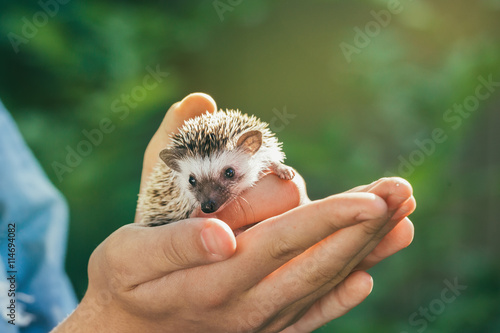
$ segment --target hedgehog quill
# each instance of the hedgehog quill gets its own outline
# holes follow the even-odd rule
[[[282,145],[270,130],[268,124],[255,117],[244,114],[237,110],[220,110],[213,113],[206,113],[186,121],[176,134],[172,136],[170,145],[160,152],[160,161],[155,167],[145,188],[139,196],[138,208],[142,215],[141,223],[151,226],[157,226],[179,221],[191,217],[198,212],[214,213],[252,186],[266,173],[271,172],[286,180],[293,179],[295,174],[292,168],[283,164],[285,156],[281,149]]]

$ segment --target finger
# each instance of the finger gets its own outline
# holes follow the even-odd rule
[[[383,178],[367,186],[365,189],[366,192],[374,193],[378,195],[383,198],[387,202],[388,208],[390,212],[394,212],[412,196],[413,190],[410,183],[402,178],[396,177],[392,177],[390,178]]]
[[[267,289],[280,285],[286,292],[279,296],[282,306],[291,306],[295,303],[307,303],[321,297],[347,277],[360,261],[370,253],[383,236],[383,227],[389,222],[386,217],[362,222],[352,227],[342,229],[327,238],[287,263],[280,269],[267,276],[256,289],[256,297],[264,297]]]
[[[249,264],[239,268],[237,275],[246,274],[249,289],[269,274],[292,258],[303,252],[316,243],[340,229],[348,227],[366,220],[372,220],[386,215],[387,207],[384,201],[378,196],[367,193],[353,193],[336,195],[298,207],[288,212],[257,225],[238,236],[238,253],[230,260],[238,260]],[[258,263],[258,267],[249,263]]]
[[[361,185],[351,189],[344,192],[342,193],[351,193],[364,192],[368,192],[365,189],[370,185]]]
[[[185,97],[182,101],[175,104],[166,114],[159,130],[168,137],[171,133],[175,133],[183,125],[185,121],[200,115],[208,111],[211,113],[216,111],[217,107],[213,98],[207,94],[201,93],[192,93]]]
[[[303,278],[310,279],[319,285],[323,282],[325,282],[324,286],[319,287],[317,291],[304,298],[304,302],[311,298],[319,297],[328,291],[330,287],[341,281],[342,277],[348,274],[356,267],[352,266],[359,262],[357,269],[366,269],[377,262],[383,259],[385,255],[389,255],[395,250],[397,251],[400,246],[406,246],[411,242],[413,229],[410,228],[411,235],[404,234],[399,243],[386,237],[399,223],[403,219],[415,209],[415,201],[412,195],[412,189],[409,183],[399,178],[380,179],[371,186],[367,186],[369,192],[377,194],[384,199],[388,206],[389,211],[386,223],[377,228],[376,224],[370,225],[373,222],[368,221],[354,227],[342,230],[331,236],[330,239],[333,243],[337,237],[338,241],[351,238],[352,245],[359,241],[358,248],[361,250],[356,254],[353,248],[346,253],[352,252],[352,259],[343,267],[340,265],[335,269],[326,270],[318,263],[318,270],[321,274],[318,275],[311,269],[312,274],[304,274]],[[331,256],[328,257],[328,246],[323,248],[319,247],[310,251],[312,256],[317,259],[328,258],[334,262],[340,262],[341,258],[336,259]],[[367,239],[370,233],[374,235],[363,248],[362,238]],[[360,228],[364,224],[368,232],[364,237]],[[336,275],[329,282],[324,278],[336,272]],[[375,250],[379,245],[386,238],[385,247],[379,247],[379,250]],[[332,255],[338,255],[341,250]],[[403,222],[402,227],[408,226]],[[408,228],[396,230],[404,230],[408,231]],[[361,260],[367,260],[363,263],[360,263]]]
[[[381,178],[377,180],[372,182],[373,183],[358,186],[345,192],[345,193],[362,192],[367,192],[372,188],[378,184],[390,178]]]
[[[362,186],[352,190],[353,192],[358,191],[367,191],[378,194],[382,191],[389,193],[397,192],[395,198],[399,198],[399,206],[394,207],[394,202],[391,208],[396,210],[392,217],[392,221],[402,221],[386,235],[373,251],[358,265],[357,269],[366,270],[382,260],[406,247],[412,242],[414,231],[413,225],[410,220],[406,218],[409,215],[416,209],[416,203],[415,199],[412,195],[412,189],[410,184],[403,179],[397,178],[382,178],[368,185]],[[411,195],[406,201],[404,199],[407,195]]]
[[[358,305],[371,293],[373,286],[373,279],[369,274],[363,271],[357,271],[349,275],[349,276],[332,290],[314,303],[312,307],[293,325],[282,331],[282,333],[309,333],[327,323],[346,314],[353,308]]]
[[[381,182],[385,179],[388,179],[386,178],[381,178],[377,180],[372,182],[373,183],[358,186],[344,192],[345,193],[366,192],[368,192],[368,190],[377,184]]]
[[[292,260],[285,265],[286,269],[277,270],[267,277],[266,282],[259,287],[261,293],[265,293],[269,285],[284,283],[288,285],[289,294],[283,296],[281,301],[293,304],[298,298],[309,299],[314,299],[321,296],[345,278],[376,246],[381,240],[399,221],[395,221],[391,218],[393,213],[389,212],[378,218],[369,219],[351,227],[339,230]],[[405,187],[392,182],[386,182],[387,184],[377,189],[378,194],[385,198],[385,202],[395,207],[401,206],[402,202],[407,201],[407,196],[412,194],[408,189],[399,189]],[[344,195],[359,195],[364,193],[349,193]]]
[[[386,192],[389,195],[395,193],[402,196],[410,196],[413,191],[410,183],[404,179],[399,177],[388,177],[379,179],[369,184],[365,185],[358,186],[352,189],[345,192],[345,193],[349,193],[366,192],[376,193],[382,189],[386,189],[392,187],[392,191]]]
[[[387,226],[390,228],[394,227],[399,222],[412,213],[416,207],[416,201],[412,194],[413,190],[410,184],[404,179],[397,177],[393,177],[389,178],[382,178],[368,185],[358,187],[348,192],[349,193],[354,193],[365,192],[374,193],[382,197],[387,202],[390,214],[392,214],[391,223]]]
[[[170,143],[170,135],[178,131],[179,128],[184,124],[185,120],[195,117],[206,112],[214,112],[217,106],[214,100],[209,95],[201,93],[194,93],[187,96],[180,102],[175,103],[167,112],[159,128],[148,145],[145,154],[143,166],[143,180],[146,179],[145,175],[149,175],[155,165],[159,160],[159,152],[163,149]]]
[[[354,271],[347,277],[349,278],[355,273],[360,271],[364,273],[365,270],[371,267],[383,259],[395,253],[410,244],[413,237],[413,225],[409,219],[405,218],[387,235],[384,238],[369,255],[367,255],[365,259],[356,266]],[[303,306],[312,300],[313,301],[319,297],[324,298],[331,294],[330,288],[336,284],[328,283],[317,291],[305,297],[300,301],[290,306],[290,308],[295,308]],[[340,311],[338,317],[344,314],[348,311]],[[394,238],[388,241],[389,236]],[[340,281],[338,286],[345,282]],[[335,319],[332,316],[330,320]]]
[[[236,241],[231,230],[224,222],[214,219],[202,219],[198,218],[156,227],[147,227],[134,224],[127,225],[117,230],[96,249],[97,264],[98,268],[109,270],[112,276],[117,276],[123,288],[130,288],[145,282],[160,278],[174,271],[220,261],[227,259],[236,251]]]
[[[258,181],[255,186],[249,189],[244,192],[220,211],[214,214],[201,214],[198,216],[215,217],[225,222],[234,230],[253,224],[283,213],[298,206],[304,193],[300,193],[305,188],[298,183],[303,182],[302,176],[297,174],[292,181],[286,181],[273,174],[268,174]]]
[[[407,247],[412,242],[414,234],[414,227],[412,223],[408,218],[405,218],[395,226],[381,241],[375,248],[355,269],[366,270],[372,267],[384,259]]]

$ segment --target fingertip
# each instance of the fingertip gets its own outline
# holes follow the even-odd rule
[[[409,246],[412,242],[414,238],[414,226],[412,222],[408,218],[404,218],[395,228],[399,228],[398,229],[400,233],[400,241],[402,248],[405,248]]]
[[[360,271],[360,272],[362,276],[362,282],[364,286],[366,293],[367,297],[372,292],[374,284],[374,281],[372,276],[366,272],[362,271]]]
[[[365,271],[355,271],[355,272],[351,273],[349,281],[350,282],[346,287],[352,294],[361,295],[363,300],[365,298],[372,292],[374,283],[372,276]]]
[[[388,182],[397,187],[403,187],[408,190],[411,194],[413,190],[411,185],[409,181],[401,177],[395,176],[393,177],[384,177],[379,179],[375,181],[369,185],[377,185],[381,183],[386,183]]]
[[[300,174],[301,173],[296,172],[294,177],[292,180],[293,185],[294,183],[294,188],[291,189],[295,192],[293,194],[298,196],[299,201],[298,204],[301,205],[312,202],[311,201],[309,197],[308,197],[306,184],[304,179],[303,178]]]
[[[412,186],[409,181],[403,178],[399,177],[394,177],[392,178],[395,183],[397,187],[402,187],[407,191],[409,195],[411,195],[413,194],[413,190]]]
[[[390,179],[393,187],[392,194],[400,198],[405,199],[411,198],[413,194],[413,189],[410,183],[406,180],[402,178],[398,177],[394,177]]]
[[[212,260],[219,261],[224,260],[232,256],[236,249],[236,239],[230,227],[225,223],[217,219],[207,219],[200,233],[202,245]]]
[[[191,93],[185,97],[182,101],[175,103],[167,112],[161,126],[163,129],[162,133],[167,136],[177,131],[184,123],[187,120],[208,112],[214,112],[217,108],[215,101],[210,95],[203,93]]]
[[[404,179],[399,177],[391,177],[389,178],[383,178],[377,181],[371,186],[369,187],[368,191],[377,194],[387,202],[390,211],[394,211],[396,209],[406,201],[412,197],[413,190],[410,183]]]
[[[217,108],[215,100],[209,95],[201,92],[195,92],[197,93],[192,93],[188,95],[178,104],[177,109],[185,113],[190,114],[195,113],[214,112]]]

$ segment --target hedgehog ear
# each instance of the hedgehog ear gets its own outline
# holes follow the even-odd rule
[[[180,173],[180,169],[177,160],[174,156],[174,153],[172,149],[166,149],[162,150],[159,155],[160,157],[167,166],[174,170]]]
[[[253,130],[255,131],[249,131],[242,134],[239,138],[236,146],[239,147],[243,148],[243,150],[247,152],[251,155],[255,154],[258,151],[262,144],[262,133],[259,131]]]

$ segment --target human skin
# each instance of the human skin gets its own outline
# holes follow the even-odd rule
[[[364,186],[317,201],[309,201],[303,180],[298,173],[293,181],[284,181],[270,174],[219,213],[152,228],[137,224],[128,224],[117,230],[95,249],[89,261],[89,287],[80,305],[54,332],[287,332],[309,332],[344,314],[364,300],[371,291],[374,282],[365,270],[410,244],[413,237],[413,226],[407,217],[416,207],[410,184],[401,178],[385,178]],[[185,120],[207,111],[213,111],[217,108],[212,98],[204,94],[192,94],[171,107],[147,148],[144,159],[141,187],[146,183],[160,152],[169,143],[169,137]],[[256,222],[261,222],[235,237],[232,231]],[[141,220],[138,212],[136,221]]]

